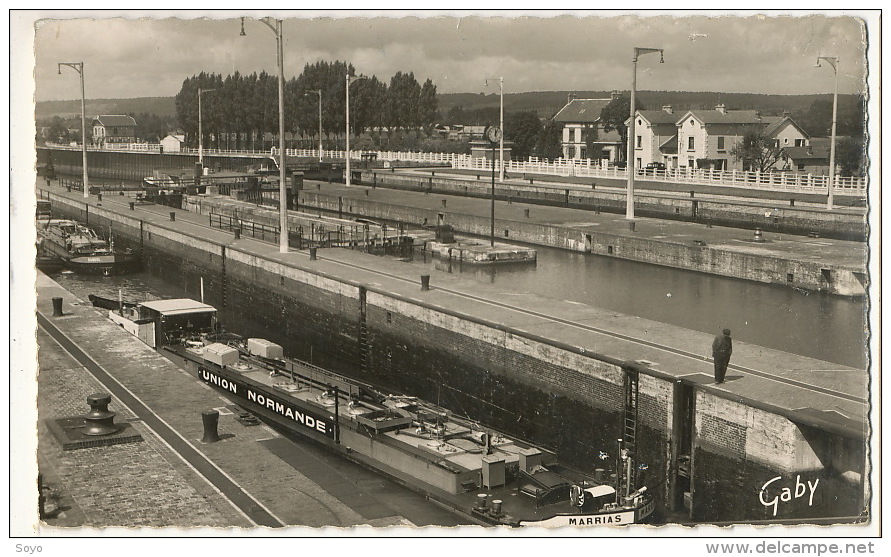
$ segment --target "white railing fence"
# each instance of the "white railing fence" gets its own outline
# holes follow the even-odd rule
[[[658,181],[683,184],[706,185],[807,193],[827,193],[828,176],[806,173],[783,171],[769,172],[699,169],[684,168],[660,170],[636,169],[636,181]],[[530,156],[527,161],[505,160],[505,171],[510,174],[538,174],[559,177],[627,179],[626,169],[588,159],[580,160],[555,159],[550,161]],[[379,162],[404,162],[446,164],[456,169],[491,171],[493,162],[485,157],[474,157],[466,154],[396,151],[350,150],[351,160],[361,160],[364,155],[371,155]],[[833,193],[840,195],[866,196],[868,181],[862,177],[835,176]],[[107,144],[102,148],[88,146],[89,151],[161,152],[159,144],[130,143],[126,144]],[[277,158],[278,149],[262,150],[248,150],[206,149],[202,151],[206,155],[227,155]],[[316,149],[286,149],[286,156],[318,159],[320,152]],[[340,150],[322,150],[322,158],[329,160],[345,159],[345,152]],[[47,142],[48,147],[80,151],[80,146],[51,144]],[[180,149],[179,154],[197,155],[198,149]]]

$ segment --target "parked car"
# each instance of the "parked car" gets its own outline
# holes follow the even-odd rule
[[[666,164],[658,162],[654,162],[646,165],[645,169],[650,173],[653,173],[653,171],[662,171],[666,170]]]

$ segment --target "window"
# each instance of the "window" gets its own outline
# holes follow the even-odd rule
[[[726,150],[725,145],[725,137],[721,136],[717,137],[717,150],[722,152]]]
[[[795,146],[798,147],[803,147],[804,145],[804,139],[802,138],[799,138],[795,139]]]
[[[571,146],[567,148],[567,159],[571,159],[575,158],[575,148]]]
[[[695,137],[689,135],[688,140],[688,150],[694,150],[695,148]]]
[[[641,149],[642,147],[642,137],[641,135],[637,135],[636,138],[636,147],[637,149]]]

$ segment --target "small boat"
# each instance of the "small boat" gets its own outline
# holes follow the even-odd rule
[[[216,308],[190,299],[149,301],[119,312],[109,311],[109,317],[149,345],[176,354],[175,361],[246,411],[295,435],[318,442],[339,455],[378,471],[483,525],[561,527],[581,528],[645,522],[654,512],[656,502],[645,487],[635,488],[634,457],[621,439],[614,461],[602,451],[601,460],[617,465],[612,480],[600,470],[593,477],[562,466],[553,452],[494,430],[471,419],[454,415],[451,411],[412,396],[384,393],[377,387],[286,356],[281,346],[260,338],[221,340]]]
[[[131,270],[138,261],[137,255],[130,250],[116,250],[112,242],[108,242],[98,236],[91,228],[69,219],[48,219],[38,227],[38,239],[45,253],[59,257],[65,265],[72,270],[107,275],[119,274]]]

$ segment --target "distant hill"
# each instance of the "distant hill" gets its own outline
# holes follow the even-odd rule
[[[153,114],[166,119],[175,119],[175,97],[144,97],[142,98],[120,99],[87,99],[85,103],[85,110],[87,118],[102,114],[137,114],[144,113]],[[64,118],[79,116],[81,111],[80,100],[68,100],[64,101],[45,101],[36,103],[36,118],[40,120],[57,116]]]
[[[660,109],[666,105],[672,105],[674,112],[693,109],[712,109],[718,104],[724,104],[728,110],[758,109],[766,115],[779,115],[784,111],[795,112],[806,111],[815,99],[831,99],[831,94],[815,95],[776,95],[741,93],[665,91],[637,91],[637,101],[648,109]],[[505,111],[535,110],[541,118],[550,118],[568,102],[570,93],[576,98],[610,98],[612,91],[551,91],[543,92],[509,93],[504,96]],[[454,107],[460,107],[466,112],[499,106],[499,95],[495,93],[485,94],[460,93],[438,94],[439,112],[444,115]],[[855,95],[839,95],[839,105],[856,102]],[[626,95],[628,91],[619,91]]]
[[[641,91],[637,93],[638,102],[649,109],[659,109],[665,105],[671,105],[675,112],[692,109],[710,109],[722,103],[730,110],[757,109],[768,115],[777,115],[785,111],[794,113],[807,111],[813,101],[818,99],[831,100],[831,95],[775,95],[740,93],[666,91]],[[535,110],[541,118],[550,118],[567,103],[571,93],[576,98],[609,98],[612,91],[547,91],[541,92],[507,93],[504,99],[506,111]],[[145,97],[128,99],[87,99],[86,104],[86,115],[90,117],[100,114],[154,114],[165,119],[175,118],[175,97]],[[499,106],[499,93],[449,93],[438,95],[439,112],[444,116],[454,107],[460,107],[466,112]],[[36,106],[36,119],[43,119],[58,115],[64,118],[80,115],[80,100],[38,102]],[[853,95],[839,95],[839,108],[856,103],[858,98]]]

